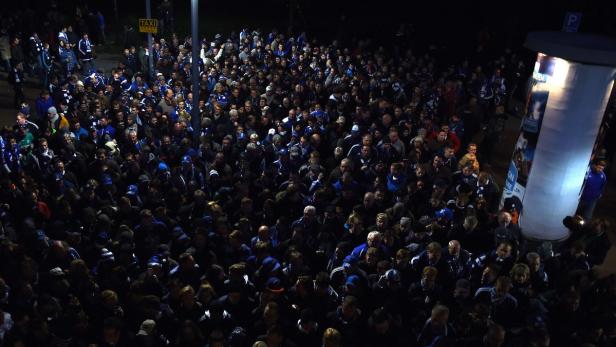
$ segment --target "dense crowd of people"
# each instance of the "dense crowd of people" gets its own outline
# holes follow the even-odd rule
[[[616,346],[616,277],[598,278],[591,268],[602,263],[610,244],[608,222],[596,219],[575,231],[558,251],[523,241],[517,219],[522,207],[517,199],[500,200],[501,190],[485,167],[498,138],[498,125],[514,89],[524,87],[519,77],[524,64],[511,51],[482,63],[463,61],[455,65],[439,64],[439,52],[431,49],[419,55],[399,45],[393,50],[364,39],[347,48],[337,42],[321,43],[304,34],[297,36],[246,30],[201,41],[200,58],[191,59],[191,38],[156,38],[152,48],[127,46],[117,67],[108,73],[97,69],[87,31],[74,34],[70,25],[61,25],[57,35],[11,38],[11,57],[5,63],[15,90],[18,110],[15,126],[1,130],[0,219],[0,346],[257,346]],[[197,62],[200,70],[199,114],[202,131],[194,137],[192,123],[191,64]],[[40,77],[43,90],[33,105],[26,104],[20,91],[24,70]],[[148,71],[147,56],[152,53],[155,71]]]

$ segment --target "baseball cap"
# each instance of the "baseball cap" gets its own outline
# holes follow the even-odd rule
[[[23,103],[20,108],[19,113],[21,113],[26,116],[29,116],[31,112],[29,104]]]
[[[138,193],[138,187],[135,185],[129,185],[128,188],[127,193],[125,194],[130,195],[137,195]]]
[[[270,256],[269,256],[264,259],[263,258],[262,265],[263,267],[269,269],[270,271],[271,272],[279,270],[281,267],[280,263],[274,258]]]
[[[169,168],[166,163],[162,162],[160,164],[159,162],[158,169],[160,171],[169,171]]]
[[[285,290],[281,283],[280,279],[276,277],[272,277],[267,280],[266,287],[267,290],[274,293],[281,293]]]
[[[141,183],[149,183],[150,181],[150,179],[147,175],[143,174],[138,177],[138,181]]]
[[[391,269],[385,272],[385,278],[390,281],[397,282],[398,282],[401,280],[399,271],[395,269]]]
[[[359,276],[355,275],[351,275],[347,277],[345,285],[346,284],[347,286],[351,285],[356,287],[360,285],[360,280]]]
[[[113,253],[107,249],[105,248],[104,247],[101,251],[101,261],[104,262],[111,261],[111,262],[115,261],[115,258]]]
[[[152,334],[156,326],[156,322],[154,320],[148,319],[146,320],[145,320],[141,323],[140,328],[137,334],[138,335],[148,335]]]
[[[358,263],[358,259],[355,256],[349,255],[345,257],[343,261],[343,267],[348,269],[349,268],[357,264]]]
[[[435,212],[435,217],[438,218],[443,218],[449,221],[451,221],[453,218],[453,212],[448,208],[444,208]]]
[[[162,260],[160,256],[158,255],[153,255],[148,261],[148,267],[161,267],[162,265]]]
[[[64,274],[63,270],[59,267],[55,267],[49,271],[49,275],[52,277],[60,277],[64,276]]]
[[[105,185],[111,185],[113,184],[111,176],[107,174],[104,174],[102,178],[102,184]]]

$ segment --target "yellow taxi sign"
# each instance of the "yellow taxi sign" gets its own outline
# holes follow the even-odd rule
[[[144,33],[151,33],[156,34],[158,31],[158,20],[156,19],[152,19],[140,18],[139,21],[139,32]]]

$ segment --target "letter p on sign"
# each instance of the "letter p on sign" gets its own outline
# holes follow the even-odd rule
[[[567,32],[577,32],[581,23],[582,13],[578,12],[567,12],[564,19],[562,31]]]

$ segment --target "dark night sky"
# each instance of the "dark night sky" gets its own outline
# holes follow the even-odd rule
[[[396,24],[401,22],[412,23],[414,28],[413,38],[419,46],[433,41],[459,50],[466,45],[474,46],[477,30],[486,29],[491,35],[494,42],[515,47],[520,45],[529,30],[560,30],[565,12],[578,11],[584,13],[580,31],[616,36],[616,1],[553,0],[515,1],[475,0],[471,1],[395,0],[368,1],[364,0],[293,0],[300,4],[301,13],[296,16],[296,23],[313,35],[323,38],[341,37],[348,39],[370,35],[385,42],[395,33]],[[289,14],[288,7],[289,0],[218,1],[200,0],[200,14],[203,21],[202,32],[209,33],[230,28],[239,28],[245,24],[250,26],[259,25],[266,30],[274,26],[283,29],[287,26]],[[61,8],[72,9],[75,3],[87,4],[94,9],[101,8],[109,24],[113,24],[113,0],[63,0],[57,2]],[[121,21],[145,16],[145,0],[118,0]],[[174,0],[176,15],[187,29],[191,0]],[[33,9],[45,9],[50,1],[30,0]],[[24,3],[10,2],[8,6],[22,5]],[[162,0],[151,0],[154,6]],[[347,18],[343,23],[340,19],[343,15]]]

